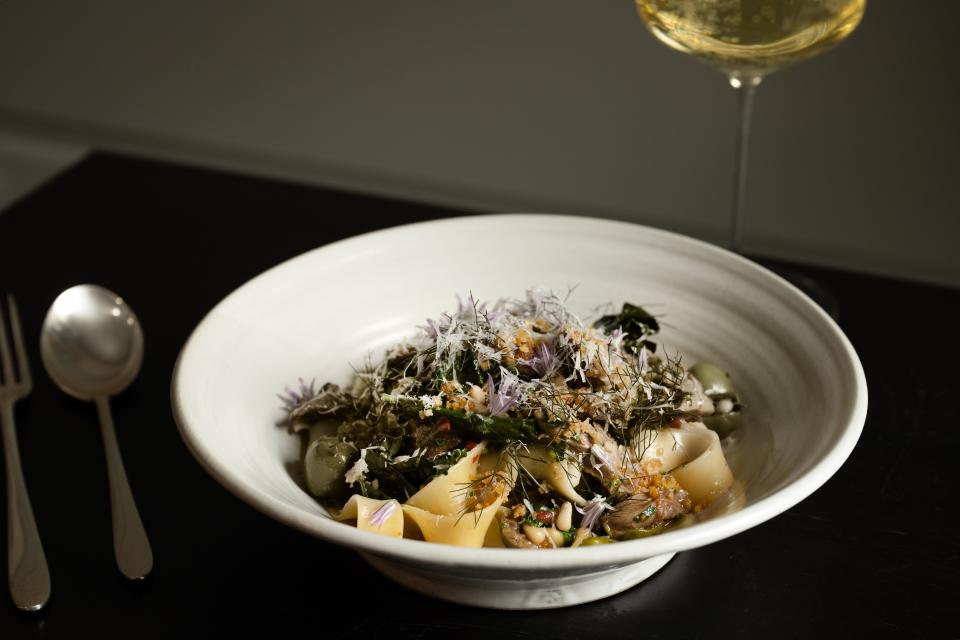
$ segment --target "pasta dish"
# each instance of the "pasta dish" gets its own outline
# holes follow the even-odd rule
[[[481,305],[472,296],[455,311],[427,321],[414,336],[389,349],[383,358],[358,368],[349,386],[301,384],[283,394],[286,426],[304,437],[304,479],[306,487],[338,519],[377,534],[471,547],[494,546],[527,549],[549,549],[611,543],[654,535],[676,526],[730,489],[733,479],[720,443],[739,423],[742,405],[726,372],[707,361],[688,366],[653,340],[660,328],[657,317],[630,303],[587,324],[568,309],[565,297],[534,288],[522,298]]]

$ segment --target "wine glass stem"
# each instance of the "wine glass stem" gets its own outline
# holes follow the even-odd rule
[[[748,77],[730,77],[730,83],[737,92],[738,96],[738,113],[735,157],[730,246],[732,250],[738,253],[742,253],[743,220],[744,216],[748,153],[749,147],[749,135],[752,116],[752,108],[755,91],[762,78],[758,75]]]

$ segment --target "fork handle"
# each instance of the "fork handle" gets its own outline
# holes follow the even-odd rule
[[[5,457],[7,494],[8,548],[8,577],[11,596],[17,608],[26,611],[36,611],[44,607],[50,597],[51,585],[48,567],[24,481],[14,425],[13,403],[3,403],[0,407],[0,422],[2,426],[3,446]]]
[[[130,580],[139,580],[144,578],[151,572],[153,565],[153,554],[133,496],[127,479],[115,433],[109,402],[106,397],[100,397],[95,400],[99,417],[108,473],[115,557],[120,572]]]

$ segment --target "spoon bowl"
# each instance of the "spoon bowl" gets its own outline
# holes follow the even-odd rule
[[[82,400],[90,400],[119,393],[133,381],[141,367],[144,348],[143,334],[137,317],[127,304],[115,293],[96,285],[79,285],[62,292],[52,304],[44,322],[41,338],[41,354],[44,366],[55,383],[70,395]]]
[[[144,348],[143,334],[137,317],[123,299],[111,291],[95,285],[78,285],[65,291],[58,296],[47,313],[41,332],[41,357],[47,373],[62,390],[78,399],[95,402],[98,412],[108,472],[115,558],[122,574],[133,581],[145,578],[152,571],[153,555],[128,482],[116,438],[108,397],[127,388],[141,368]]]

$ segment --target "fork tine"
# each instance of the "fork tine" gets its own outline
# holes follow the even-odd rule
[[[3,380],[1,382],[7,385],[11,385],[15,383],[14,373],[12,360],[6,334],[6,324],[2,307],[0,303],[0,361],[2,361]]]
[[[11,332],[20,378],[19,383],[28,393],[32,388],[32,379],[29,361],[27,356],[16,302],[12,294],[8,294],[8,306],[10,318]]]

